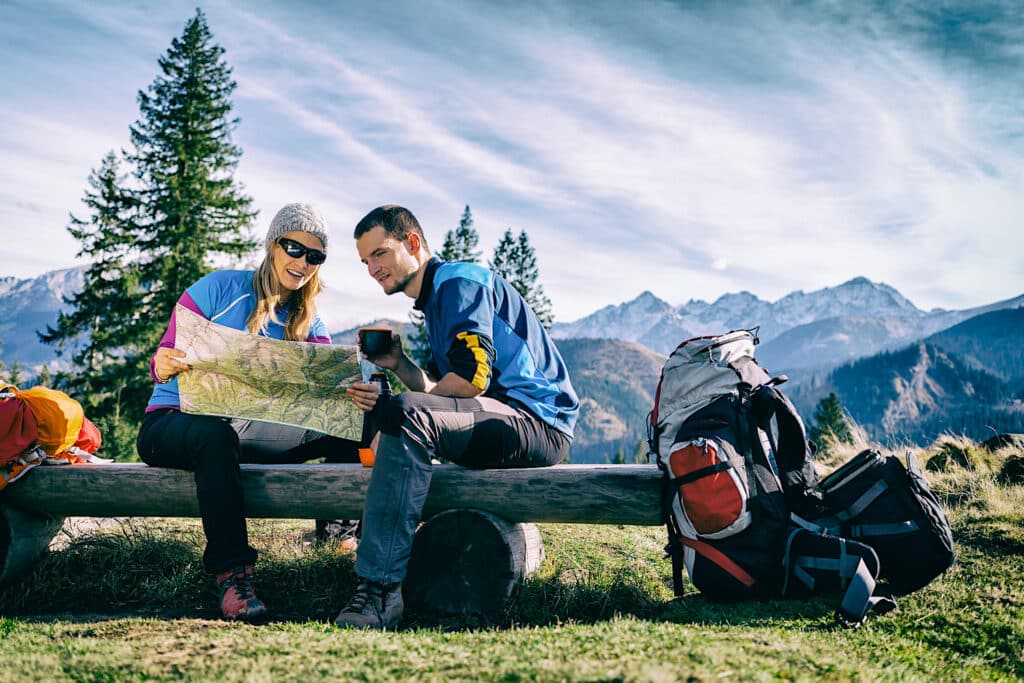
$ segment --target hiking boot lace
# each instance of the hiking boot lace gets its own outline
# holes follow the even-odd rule
[[[375,588],[365,582],[360,583],[345,609],[346,612],[352,612],[367,615],[375,614],[380,617],[383,606],[383,593],[373,589]]]
[[[224,585],[226,589],[233,589],[238,596],[238,600],[248,600],[256,597],[253,584],[248,576],[243,572],[234,574],[225,581]]]
[[[222,597],[229,590],[233,590],[239,601],[247,601],[256,597],[254,587],[250,576],[245,566],[232,570],[220,583],[221,593]]]

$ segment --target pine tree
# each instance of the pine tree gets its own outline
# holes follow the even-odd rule
[[[140,283],[147,293],[145,305],[157,318],[144,327],[146,332],[163,327],[178,297],[189,286],[213,269],[208,261],[210,256],[241,257],[257,245],[246,233],[257,213],[250,211],[252,199],[244,195],[232,175],[243,151],[231,142],[231,131],[238,125],[238,118],[229,118],[232,105],[230,97],[237,84],[231,79],[231,68],[222,60],[224,48],[214,44],[203,13],[198,8],[194,17],[186,23],[182,37],[173,39],[167,55],[158,60],[161,72],[147,91],[138,94],[141,117],[131,128],[132,155],[142,208],[140,250],[146,257],[140,261]]]
[[[53,376],[47,364],[43,364],[36,378],[36,384],[46,387],[51,387],[53,383]]]
[[[495,248],[492,258],[488,264],[490,269],[512,283],[513,263],[515,259],[516,243],[511,228],[508,228],[500,239],[498,244]],[[522,290],[517,289],[522,295]]]
[[[188,286],[212,270],[211,258],[240,257],[256,247],[247,230],[256,214],[232,176],[242,152],[230,139],[239,119],[230,117],[232,93],[235,87],[230,67],[222,60],[224,49],[213,42],[203,14],[199,9],[159,61],[160,73],[147,90],[138,92],[140,117],[130,128],[132,148],[124,155],[133,182],[123,183],[117,158],[110,153],[91,176],[85,202],[93,214],[88,220],[73,219],[68,231],[82,242],[81,255],[94,259],[81,294],[69,299],[70,310],[40,337],[63,348],[85,339],[83,347],[75,351],[68,387],[86,401],[96,415],[124,415],[132,420],[140,417],[151,387],[147,363],[157,344],[176,301]]]
[[[823,454],[827,454],[833,451],[836,446],[842,444],[850,445],[854,443],[854,437],[850,419],[843,408],[836,393],[832,392],[818,403],[813,418],[814,422],[809,431],[808,437],[817,444],[819,451]]]
[[[11,365],[0,368],[0,384],[11,385],[20,388],[24,388],[24,382],[25,378],[22,373],[22,369],[19,361],[15,360]]]
[[[633,464],[647,464],[649,461],[649,449],[647,441],[644,439],[639,439],[635,446],[633,456]]]
[[[133,193],[123,188],[119,158],[111,151],[103,159],[99,168],[90,174],[83,202],[92,212],[88,221],[71,216],[68,232],[81,243],[78,256],[90,259],[92,264],[84,271],[84,287],[74,295],[63,297],[68,310],[60,313],[55,324],[39,334],[40,340],[57,346],[59,356],[71,351],[72,370],[58,375],[58,384],[75,395],[89,411],[106,412],[118,398],[118,391],[129,383],[139,369],[126,361],[146,351],[133,341],[135,311],[140,303],[137,268],[128,261],[136,233],[134,218],[137,206]]]
[[[443,261],[457,261],[473,263],[478,263],[481,255],[477,249],[479,242],[479,236],[473,225],[473,220],[470,207],[466,205],[458,226],[453,230],[449,230],[446,234],[440,257]]]
[[[539,283],[539,270],[537,266],[535,252],[529,241],[527,233],[523,230],[519,234],[518,239],[514,237],[511,229],[507,229],[495,249],[493,257],[489,264],[490,268],[500,275],[520,293],[533,310],[544,327],[549,329],[554,321],[550,299],[544,294],[543,287]]]

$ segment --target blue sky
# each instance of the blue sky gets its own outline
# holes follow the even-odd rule
[[[278,207],[293,200],[320,205],[331,225],[331,256],[323,272],[332,290],[322,308],[332,330],[383,315],[404,318],[411,302],[403,296],[385,298],[359,264],[350,235],[355,222],[377,204],[399,202],[417,214],[435,248],[469,204],[487,254],[507,227],[529,232],[557,319],[568,321],[649,290],[672,304],[746,289],[771,301],[795,289],[814,290],[861,275],[893,285],[920,307],[964,308],[1024,293],[1024,2],[961,3],[441,2],[200,2],[216,41],[224,46],[238,86],[233,99],[241,123],[233,137],[245,151],[236,175],[261,211],[255,231],[261,235]],[[128,126],[139,116],[135,95],[157,75],[157,60],[196,8],[196,2],[0,2],[0,276],[28,277],[75,264],[76,245],[66,231],[68,212],[80,215],[87,176],[107,151],[128,146]]]

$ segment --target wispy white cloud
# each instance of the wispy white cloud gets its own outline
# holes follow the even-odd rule
[[[1024,289],[1020,223],[1024,174],[1023,85],[1009,78],[1024,66],[1024,21],[1012,22],[1013,3],[992,5],[972,24],[970,3],[958,7],[960,25],[927,3],[883,7],[849,4],[678,5],[651,1],[638,4],[604,3],[390,3],[386,6],[215,2],[206,9],[216,39],[225,45],[239,85],[234,98],[243,122],[235,136],[246,152],[237,174],[262,210],[260,231],[280,204],[299,198],[321,204],[333,225],[329,280],[352,296],[336,315],[341,327],[383,309],[399,314],[409,307],[403,297],[382,298],[349,249],[351,225],[376,204],[397,200],[415,210],[436,244],[469,202],[488,251],[505,228],[526,229],[537,248],[543,281],[559,318],[570,319],[647,290],[675,302],[745,289],[766,298],[834,284],[859,274],[894,285],[921,306],[966,306],[1009,296]],[[0,182],[64,217],[81,195],[84,177],[107,147],[77,142],[84,136],[124,146],[134,111],[118,110],[116,127],[105,127],[27,89],[31,66],[0,98],[0,108],[16,113],[0,136]],[[156,73],[155,60],[194,9],[184,3],[161,7],[51,5],[41,15],[93,37],[75,55],[77,70],[100,64],[85,110],[110,106],[101,93],[130,72],[132,89],[144,88]],[[25,109],[55,124],[50,143],[40,143]],[[52,77],[70,57],[46,53],[40,43],[33,51]],[[19,255],[20,275],[43,265]],[[10,182],[9,161],[25,166],[17,182]],[[67,194],[46,194],[47,182],[67,187]],[[129,65],[125,74],[108,66],[119,61]],[[52,267],[66,265],[57,249]]]
[[[434,182],[416,176],[412,169],[445,168],[461,174],[478,174],[497,188],[542,199],[548,188],[535,171],[471,140],[460,131],[452,129],[437,101],[420,97],[423,82],[408,75],[390,82],[371,75],[351,63],[344,57],[308,39],[295,36],[274,23],[246,12],[240,12],[248,27],[261,36],[260,43],[280,46],[294,62],[288,74],[275,74],[273,80],[260,83],[242,81],[250,88],[241,95],[258,96],[294,115],[297,124],[338,141],[349,152],[369,161],[379,175],[399,176],[398,182],[442,195]],[[361,40],[353,31],[350,44],[356,49],[371,41]],[[344,129],[340,123],[327,121],[328,116],[353,124],[354,132]],[[410,158],[400,152],[409,148],[416,153]],[[317,92],[315,99],[308,97],[314,88]],[[305,74],[294,80],[292,72]],[[357,139],[361,134],[366,142]]]

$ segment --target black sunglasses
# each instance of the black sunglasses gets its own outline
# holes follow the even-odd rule
[[[321,250],[310,248],[296,241],[282,237],[277,242],[289,257],[295,258],[299,258],[305,255],[308,265],[319,265],[325,262],[327,256],[325,252]]]

